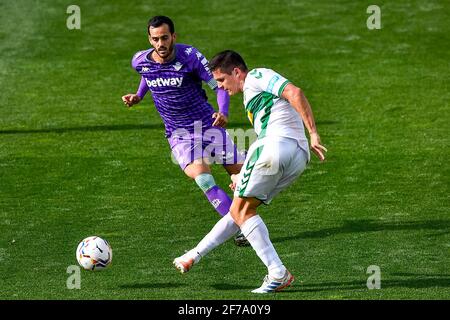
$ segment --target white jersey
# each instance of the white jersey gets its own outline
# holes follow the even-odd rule
[[[257,68],[252,70],[248,73],[243,86],[244,100],[244,106],[247,112],[249,120],[252,124],[259,139],[266,137],[284,137],[291,138],[297,141],[300,147],[307,152],[309,157],[309,148],[308,141],[305,135],[304,126],[301,118],[297,111],[286,100],[281,97],[283,90],[290,81],[285,78],[271,69],[261,68]]]

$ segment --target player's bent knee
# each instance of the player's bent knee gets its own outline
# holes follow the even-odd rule
[[[211,171],[208,165],[204,163],[194,163],[194,162],[190,164],[184,169],[184,173],[189,177],[192,179],[194,179],[199,175],[205,173],[209,174],[212,172]]]
[[[241,198],[235,197],[232,204],[230,208],[230,212],[231,216],[237,225],[241,226],[246,220],[255,215],[256,215],[256,209],[257,205],[250,199],[252,198]]]
[[[245,213],[244,213],[240,211],[234,211],[230,210],[230,213],[235,223],[239,226],[240,226],[244,223],[246,219],[245,218]]]

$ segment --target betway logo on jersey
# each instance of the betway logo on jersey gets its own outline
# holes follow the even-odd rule
[[[154,80],[152,80],[146,79],[146,82],[149,88],[154,87],[163,87],[170,86],[181,87],[182,81],[183,81],[183,77],[174,77],[172,78],[168,78],[166,79],[162,78],[158,78]]]

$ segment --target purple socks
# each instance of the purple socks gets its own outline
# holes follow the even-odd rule
[[[232,201],[227,194],[227,193],[220,188],[217,185],[212,187],[212,188],[205,192],[205,194],[211,204],[221,216],[225,216],[229,211]]]

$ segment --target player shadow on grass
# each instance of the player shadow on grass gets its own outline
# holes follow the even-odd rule
[[[405,288],[412,289],[439,288],[450,288],[450,275],[446,274],[441,275],[437,274],[433,275],[413,274],[408,274],[406,277],[402,274],[391,274],[389,277],[402,276],[402,279],[381,279],[381,286],[380,290],[385,289]],[[349,290],[368,290],[366,280],[362,280],[360,281],[344,281],[342,282],[338,281],[308,284],[308,283],[294,284],[292,288],[285,292],[315,292],[326,291]]]
[[[211,287],[217,290],[225,290],[223,291],[232,290],[252,290],[256,288],[255,286],[245,286],[236,284],[226,283],[219,283],[211,285]]]
[[[184,287],[188,285],[186,284],[168,282],[157,283],[151,282],[147,282],[149,283],[139,283],[125,284],[119,285],[119,288],[124,289],[160,289],[175,288]]]
[[[420,274],[398,273],[388,275],[391,277],[402,277],[402,279],[381,279],[381,289],[407,288],[412,289],[437,288],[450,288],[450,274],[435,274],[428,275]],[[281,292],[287,294],[297,292],[315,292],[328,291],[351,290],[368,290],[366,279],[362,279],[357,281],[338,281],[314,283],[300,282],[300,280],[296,280],[291,287]],[[254,286],[244,286],[236,284],[224,283],[213,284],[212,287],[217,290],[250,290],[254,289]]]
[[[69,127],[57,128],[59,127],[52,128],[30,129],[14,129],[0,130],[0,135],[5,134],[23,134],[46,133],[56,133],[79,132],[102,131],[114,131],[137,130],[142,130],[149,129],[147,130],[158,129],[164,129],[164,126],[161,122],[156,124],[133,124],[111,125],[101,125],[89,126],[73,127]]]
[[[12,129],[0,130],[0,135],[13,134],[23,134],[46,133],[57,133],[78,132],[101,131],[114,131],[137,130],[144,130],[165,129],[164,124],[162,123],[146,124],[131,124],[109,125],[95,125],[91,126],[71,127],[61,127],[33,129]],[[247,122],[230,122],[227,127],[229,129],[247,128],[251,128],[251,124]],[[339,122],[333,121],[322,121],[315,124],[321,124],[325,125],[330,124],[335,124]]]
[[[413,221],[385,222],[381,221],[364,219],[365,220],[345,220],[342,226],[329,228],[313,231],[305,231],[293,236],[279,237],[274,237],[272,240],[273,243],[300,239],[321,238],[325,238],[341,234],[347,234],[368,232],[387,231],[427,230],[438,230],[442,232],[432,234],[429,236],[437,236],[450,233],[450,220]]]
[[[226,128],[229,129],[240,129],[238,128],[247,129],[252,129],[253,127],[250,122],[244,122],[234,121],[230,121],[227,126]],[[340,121],[328,120],[324,120],[320,121],[316,121],[316,125],[318,126],[323,125],[332,125],[340,123],[338,122]]]

